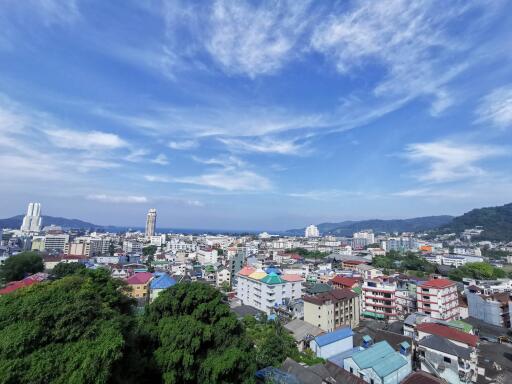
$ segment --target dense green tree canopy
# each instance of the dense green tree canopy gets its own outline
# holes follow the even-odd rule
[[[142,250],[144,256],[154,256],[157,250],[157,247],[154,245],[151,245],[144,247]]]
[[[39,272],[44,271],[44,262],[37,252],[23,252],[16,255],[9,257],[0,268],[0,282],[7,283],[7,282],[20,280],[28,275]]]
[[[506,273],[503,269],[495,267],[487,263],[483,262],[477,262],[475,263],[468,263],[454,270],[449,273],[449,278],[453,280],[460,281],[465,277],[479,279],[491,279],[502,278],[506,277]]]
[[[57,278],[62,278],[66,276],[74,274],[85,269],[85,265],[81,263],[74,262],[70,263],[63,263],[61,262],[54,267],[52,271],[53,275]]]
[[[115,366],[122,360],[131,301],[123,294],[123,284],[110,278],[106,270],[96,270],[74,275],[52,282],[41,283],[0,297],[0,383],[104,383],[110,380]]]
[[[146,310],[144,321],[149,333],[156,341],[155,359],[162,372],[164,383],[244,383],[253,381],[255,364],[251,355],[252,346],[244,331],[242,324],[238,321],[227,305],[223,303],[221,293],[208,285],[198,283],[178,284],[163,292],[159,296]]]
[[[416,271],[425,274],[433,273],[435,270],[435,266],[424,259],[411,252],[402,255],[398,252],[394,251],[390,251],[384,256],[375,256],[372,263],[375,267],[389,270],[392,269],[405,272],[408,271]]]

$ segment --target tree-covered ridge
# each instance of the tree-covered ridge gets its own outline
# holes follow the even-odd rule
[[[467,229],[475,228],[477,226],[482,226],[484,230],[478,238],[482,240],[501,241],[512,241],[512,203],[510,203],[502,206],[474,209],[458,217],[454,218],[452,222],[442,229],[448,232],[453,232],[460,233]]]

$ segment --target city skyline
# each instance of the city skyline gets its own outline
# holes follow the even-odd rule
[[[512,122],[512,3],[443,2],[443,13],[438,12],[439,3],[393,1],[377,4],[354,1],[335,3],[291,2],[235,3],[213,2],[210,9],[191,2],[124,2],[122,8],[110,2],[46,1],[7,2],[0,12],[0,178],[0,218],[23,214],[29,201],[41,202],[45,214],[89,221],[101,225],[144,226],[144,218],[151,206],[158,211],[158,227],[283,230],[329,221],[404,218],[446,214],[457,215],[474,208],[510,203]]]

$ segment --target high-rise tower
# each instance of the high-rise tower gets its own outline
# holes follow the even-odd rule
[[[40,232],[42,223],[41,210],[41,203],[29,203],[27,213],[24,217],[22,225],[20,229],[24,232]]]
[[[150,237],[155,235],[156,223],[156,218],[157,216],[156,209],[152,208],[153,209],[149,209],[147,216],[145,232],[145,237]]]

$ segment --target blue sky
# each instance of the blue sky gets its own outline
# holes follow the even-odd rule
[[[336,1],[202,2],[178,1],[6,0],[0,8],[0,217],[22,213],[29,201],[41,201],[45,214],[85,219],[99,224],[143,225],[148,207],[157,207],[159,226],[242,229],[286,229],[326,221],[374,218],[399,218],[443,214],[459,214],[475,207],[504,204],[512,200],[512,3],[504,1]]]

